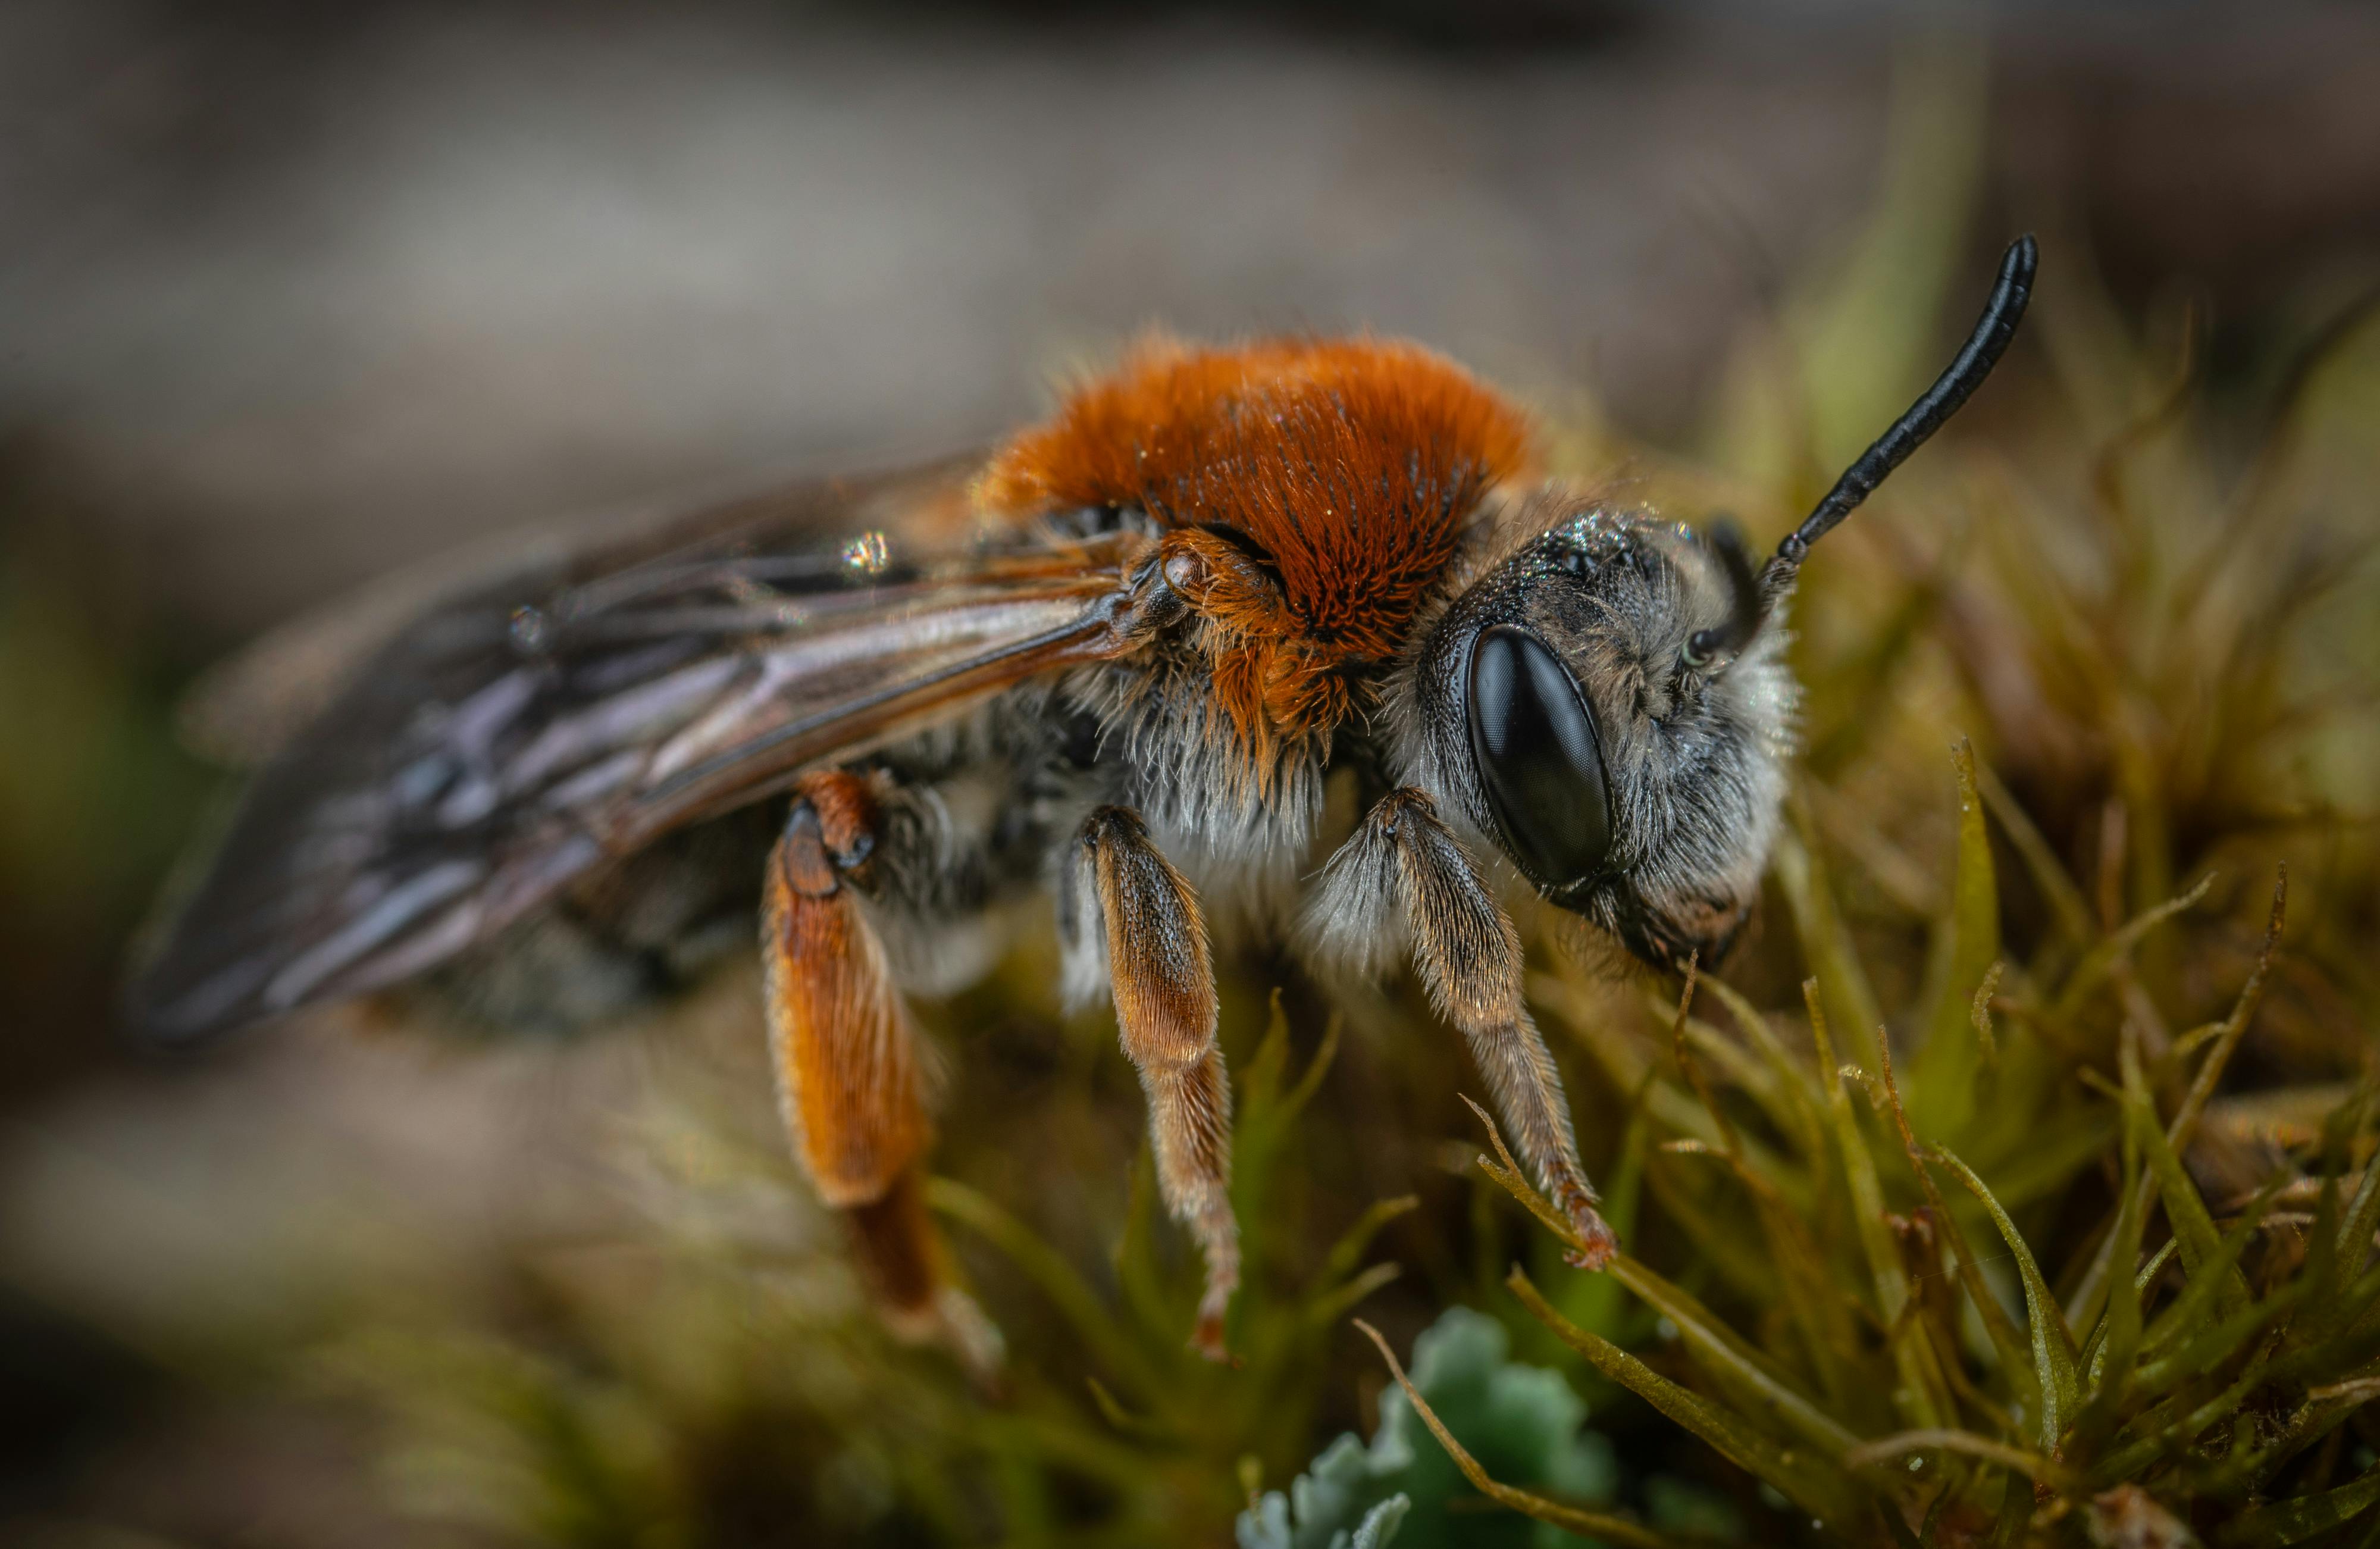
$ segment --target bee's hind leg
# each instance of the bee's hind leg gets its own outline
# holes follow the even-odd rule
[[[1238,1231],[1229,1197],[1231,1095],[1217,1033],[1218,1006],[1208,945],[1197,898],[1151,840],[1138,814],[1125,808],[1107,806],[1087,819],[1065,884],[1071,896],[1065,923],[1081,949],[1102,945],[1123,1046],[1138,1069],[1147,1096],[1160,1190],[1172,1214],[1195,1235],[1205,1256],[1206,1286],[1191,1343],[1211,1360],[1228,1360],[1222,1323],[1241,1271]]]
[[[1517,930],[1424,791],[1407,787],[1384,797],[1327,868],[1313,916],[1319,936],[1347,933],[1331,921],[1370,919],[1392,897],[1418,973],[1435,1006],[1464,1037],[1515,1150],[1575,1229],[1584,1247],[1570,1257],[1578,1267],[1599,1270],[1618,1250],[1618,1238],[1595,1207],[1598,1201],[1578,1156],[1560,1073],[1523,1000],[1523,949]]]
[[[944,1342],[979,1378],[989,1381],[1002,1360],[999,1334],[966,1295],[950,1283],[944,1250],[925,1209],[921,1162],[932,1134],[924,1102],[920,1046],[880,937],[861,911],[852,873],[864,872],[880,835],[878,804],[865,781],[832,771],[805,779],[768,865],[761,927],[766,1010],[781,1103],[795,1153],[825,1201],[843,1213],[864,1276],[896,1334]]]

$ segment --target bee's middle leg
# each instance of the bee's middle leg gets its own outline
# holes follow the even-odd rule
[[[1229,1195],[1231,1094],[1216,1032],[1219,1008],[1204,921],[1193,891],[1149,838],[1140,817],[1126,808],[1108,807],[1095,811],[1084,825],[1071,884],[1075,905],[1068,922],[1084,936],[1102,927],[1108,974],[1123,1048],[1138,1069],[1148,1099],[1160,1189],[1172,1213],[1197,1238],[1205,1257],[1207,1283],[1191,1344],[1212,1360],[1227,1359],[1222,1323],[1240,1275],[1239,1237]]]
[[[930,1137],[918,1040],[878,933],[862,912],[853,873],[865,870],[883,831],[878,802],[865,781],[846,773],[829,772],[805,779],[768,864],[761,924],[767,1018],[782,1105],[796,1153],[823,1200],[844,1214],[864,1277],[896,1331],[912,1337],[940,1337],[978,1373],[988,1375],[999,1361],[999,1336],[969,1299],[948,1281],[943,1250],[924,1206],[922,1160]]]

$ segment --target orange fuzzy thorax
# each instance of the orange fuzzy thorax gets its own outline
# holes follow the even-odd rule
[[[1194,607],[1235,637],[1236,649],[1216,663],[1226,708],[1247,732],[1324,732],[1350,709],[1346,671],[1391,659],[1457,551],[1464,522],[1488,487],[1517,476],[1531,459],[1528,425],[1516,409],[1449,360],[1411,345],[1366,339],[1264,341],[1232,348],[1196,349],[1160,337],[1139,346],[1118,370],[1075,391],[1048,423],[1016,436],[992,461],[978,485],[978,499],[989,509],[1026,515],[1099,506],[1139,507],[1195,550],[1224,549],[1214,529],[1235,534],[1256,552],[1278,588],[1234,583],[1217,551],[1211,596],[1191,598]]]

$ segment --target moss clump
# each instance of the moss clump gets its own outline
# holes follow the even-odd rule
[[[1394,1511],[1398,1549],[1433,1549],[1458,1544],[1478,1549],[1558,1543],[1560,1532],[1516,1518],[1481,1518],[1459,1503],[1483,1504],[1448,1456],[1438,1447],[1401,1389],[1383,1396],[1378,1427],[1368,1447],[1351,1433],[1340,1435],[1284,1493],[1269,1492],[1238,1519],[1240,1549],[1341,1549],[1392,1499],[1407,1503]],[[1583,1429],[1588,1408],[1557,1372],[1508,1360],[1510,1339],[1503,1326],[1484,1314],[1461,1307],[1451,1309],[1415,1341],[1412,1384],[1435,1414],[1499,1479],[1588,1503],[1607,1502],[1616,1492],[1617,1470],[1608,1441]]]

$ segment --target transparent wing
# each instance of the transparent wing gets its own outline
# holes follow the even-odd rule
[[[176,1042],[404,980],[483,941],[601,862],[634,852],[665,833],[780,791],[806,767],[900,737],[1036,675],[1114,655],[1138,539],[965,531],[956,467],[929,477],[814,485],[606,539],[576,553],[550,544],[498,576],[453,591],[358,657],[300,731],[285,734],[246,793],[223,842],[133,983],[130,1014],[152,1036]]]
[[[984,532],[967,499],[966,484],[984,458],[971,451],[932,463],[858,478],[796,482],[756,495],[569,518],[516,529],[395,571],[274,629],[203,674],[180,708],[183,738],[212,762],[242,768],[261,766],[314,721],[354,679],[359,667],[427,615],[505,589],[532,603],[538,590],[622,573],[667,555],[818,549],[869,531],[884,531],[901,554],[953,552],[1004,534]]]

